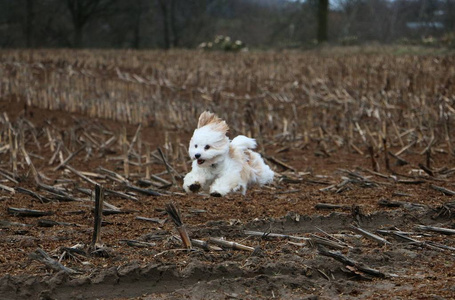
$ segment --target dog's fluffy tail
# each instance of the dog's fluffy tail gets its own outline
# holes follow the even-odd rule
[[[236,148],[243,150],[251,149],[255,149],[257,145],[256,140],[252,138],[249,138],[243,135],[240,135],[236,137],[231,141],[231,145]]]

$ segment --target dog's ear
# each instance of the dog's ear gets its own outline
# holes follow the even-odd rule
[[[215,118],[218,118],[215,114],[208,111],[204,111],[200,116],[198,122],[197,128],[200,128],[214,121]]]
[[[208,111],[205,111],[200,115],[197,128],[200,128],[207,125],[211,125],[213,130],[220,131],[226,133],[229,129],[229,128],[225,121],[222,120],[217,116],[215,114]]]

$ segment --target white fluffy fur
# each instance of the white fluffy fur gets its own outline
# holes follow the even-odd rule
[[[259,154],[250,150],[256,148],[256,140],[242,135],[235,137],[231,142],[226,135],[228,128],[225,122],[220,119],[215,115],[207,111],[202,113],[199,119],[198,128],[195,130],[189,146],[189,154],[192,160],[192,171],[185,176],[183,187],[187,193],[193,192],[197,192],[201,189],[209,192],[214,196],[224,196],[230,192],[235,191],[240,191],[245,195],[248,184],[256,183],[261,185],[273,182],[274,172],[264,162]]]

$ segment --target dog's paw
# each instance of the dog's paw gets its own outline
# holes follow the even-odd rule
[[[222,197],[222,195],[218,192],[212,192],[209,194],[213,197]]]
[[[198,192],[200,190],[201,186],[199,183],[194,183],[190,185],[189,186],[189,190],[194,193]]]

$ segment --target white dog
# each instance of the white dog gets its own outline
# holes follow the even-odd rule
[[[183,187],[187,193],[193,192],[196,193],[201,189],[205,191],[209,191],[212,196],[224,196],[232,191],[240,191],[245,195],[248,184],[257,183],[261,185],[272,182],[274,177],[274,172],[264,162],[259,154],[250,150],[256,148],[256,140],[240,135],[230,141],[226,135],[229,128],[227,124],[213,113],[206,111],[200,115],[197,128],[194,132],[189,145],[189,155],[193,161],[192,166],[192,171],[185,176]]]

